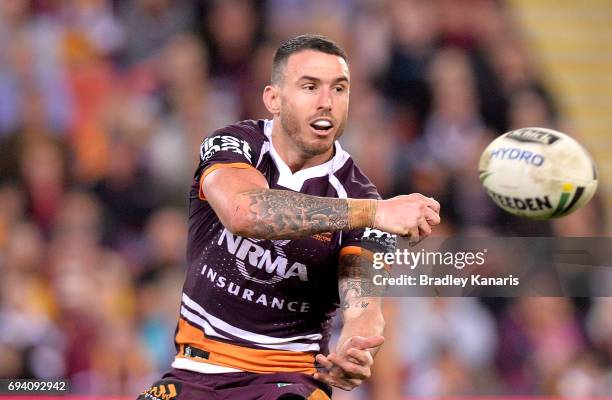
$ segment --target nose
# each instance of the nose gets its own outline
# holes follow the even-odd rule
[[[331,111],[332,107],[332,99],[331,92],[329,89],[325,89],[320,92],[320,93],[318,105],[318,110],[324,110]]]

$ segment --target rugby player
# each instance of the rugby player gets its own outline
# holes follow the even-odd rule
[[[284,42],[274,55],[271,82],[263,91],[263,101],[273,116],[272,120],[244,121],[220,129],[207,136],[200,147],[200,160],[191,189],[189,209],[188,268],[175,337],[177,353],[171,370],[139,397],[145,399],[193,398],[238,400],[259,399],[330,399],[332,386],[350,391],[370,376],[374,356],[384,340],[381,301],[370,280],[373,251],[394,251],[396,234],[417,242],[430,234],[433,226],[439,223],[439,203],[418,193],[382,200],[373,185],[337,141],[344,129],[348,116],[350,77],[346,54],[336,43],[318,35],[302,35]],[[335,351],[329,352],[330,320],[340,305],[344,325]]]

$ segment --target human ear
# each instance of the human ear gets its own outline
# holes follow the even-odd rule
[[[278,89],[276,86],[268,85],[264,89],[262,97],[264,104],[269,112],[274,115],[280,114],[280,94]]]

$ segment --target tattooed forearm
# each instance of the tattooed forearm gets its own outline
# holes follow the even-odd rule
[[[313,234],[340,230],[348,228],[348,204],[346,199],[328,198],[312,196],[294,192],[282,190],[261,189],[247,192],[243,194],[248,199],[248,207],[246,211],[250,220],[254,222],[250,228],[249,236],[265,239],[293,239],[307,236]]]
[[[374,297],[381,297],[384,293],[385,287],[373,284],[373,276],[381,271],[375,270],[372,266],[372,262],[367,258],[354,254],[350,254],[342,257],[340,261],[339,272],[339,290],[341,309],[343,313],[350,309],[365,309],[369,307],[369,298]]]

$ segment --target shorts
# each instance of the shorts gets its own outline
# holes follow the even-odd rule
[[[138,400],[275,400],[331,400],[331,387],[315,380],[312,376],[300,373],[284,373],[260,374],[245,372],[214,374],[204,374],[174,368],[162,375],[162,379],[156,382],[138,397]]]

